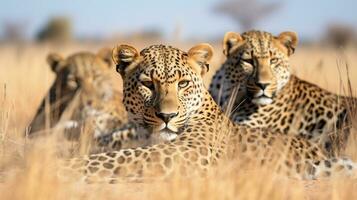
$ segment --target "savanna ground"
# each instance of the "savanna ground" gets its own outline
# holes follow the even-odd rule
[[[113,185],[103,184],[90,184],[90,185],[59,181],[53,172],[50,166],[58,160],[53,156],[60,151],[65,151],[68,146],[50,139],[42,140],[35,142],[24,139],[25,129],[36,111],[37,107],[48,89],[54,77],[46,63],[46,55],[53,51],[61,53],[65,56],[80,50],[96,51],[102,46],[112,47],[115,43],[107,45],[68,45],[64,46],[30,45],[17,46],[11,45],[0,46],[0,185],[0,199],[357,199],[357,181],[346,178],[333,178],[328,180],[310,181],[302,181],[279,177],[269,173],[269,169],[254,168],[248,171],[239,169],[233,164],[239,160],[222,164],[221,170],[213,170],[206,177],[185,179],[178,177],[163,182],[159,181],[140,183],[122,183]],[[348,94],[348,79],[354,94],[356,94],[357,82],[357,49],[336,50],[328,47],[313,46],[305,47],[300,46],[291,58],[294,73],[331,91],[342,94]],[[211,71],[206,78],[207,86],[212,75],[224,58],[219,44],[215,44],[215,55],[211,67]],[[353,137],[347,147],[346,154],[357,161],[357,148]],[[117,81],[117,85],[121,88],[120,79],[113,68],[113,76]],[[191,44],[177,46],[186,50],[190,48]],[[138,49],[148,45],[144,43],[136,44]],[[349,69],[349,79],[347,78],[346,65]],[[353,123],[356,128],[357,122]],[[354,136],[357,131],[353,131]]]

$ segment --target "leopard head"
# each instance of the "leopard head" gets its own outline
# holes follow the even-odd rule
[[[276,36],[266,32],[256,31],[249,31],[241,35],[238,33],[230,32],[226,33],[223,43],[224,54],[227,56],[227,62],[235,67],[234,73],[238,73],[237,77],[241,80],[237,81],[245,87],[246,92],[251,99],[253,103],[263,105],[272,103],[276,95],[286,84],[289,80],[291,73],[290,71],[289,56],[293,54],[298,42],[297,34],[293,32],[284,32]]]
[[[133,47],[126,45],[122,45],[118,46],[113,49],[113,59],[116,65],[117,71],[121,74],[124,84],[124,95],[123,102],[129,114],[129,118],[145,128],[150,129],[153,133],[157,133],[162,137],[170,140],[174,138],[182,131],[190,117],[191,113],[197,111],[203,101],[204,91],[205,91],[202,77],[209,70],[208,61],[211,59],[213,51],[211,46],[207,44],[200,44],[190,49],[187,53],[178,49],[169,46],[161,45],[154,45],[144,49],[140,53]]]

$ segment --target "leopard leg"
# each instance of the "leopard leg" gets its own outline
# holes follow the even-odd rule
[[[307,169],[305,174],[305,178],[310,179],[314,179],[341,175],[344,176],[355,177],[357,174],[356,175],[357,169],[357,165],[351,160],[347,158],[330,158],[328,159],[317,161],[312,162],[314,163],[309,163],[309,167]]]
[[[121,127],[113,131],[113,132],[102,135],[99,136],[95,138],[96,143],[99,147],[104,148],[111,150],[119,150],[125,148],[143,146],[145,145],[145,140],[149,140],[149,133],[146,131],[139,130],[134,123],[129,122]]]

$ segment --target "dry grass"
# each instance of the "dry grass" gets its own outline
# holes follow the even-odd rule
[[[234,161],[222,164],[221,170],[213,170],[206,178],[197,178],[183,179],[178,177],[164,182],[159,181],[147,183],[123,183],[115,185],[99,184],[88,185],[75,183],[62,183],[54,176],[52,166],[57,160],[54,155],[58,153],[59,145],[64,152],[68,146],[60,144],[51,138],[33,143],[23,139],[24,131],[50,84],[53,79],[53,75],[45,62],[46,55],[53,49],[65,55],[81,50],[97,51],[98,46],[76,46],[62,47],[38,46],[29,46],[20,48],[12,46],[0,47],[0,177],[0,199],[304,199],[357,199],[357,181],[348,179],[334,178],[330,180],[316,181],[302,181],[280,178],[272,174],[266,169],[255,168],[248,171],[237,168]],[[342,53],[331,49],[324,49],[316,47],[299,48],[296,54],[291,59],[296,74],[325,88],[338,93],[346,94],[346,87],[347,80],[344,66],[348,61],[352,94],[357,86],[357,58],[355,49],[349,49]],[[219,65],[223,58],[219,45],[216,45],[216,54],[206,81],[208,83],[215,67]],[[347,154],[356,159],[357,155],[356,141],[352,140],[347,149]],[[181,45],[182,49],[188,49],[191,45]],[[145,46],[139,43],[139,47]]]

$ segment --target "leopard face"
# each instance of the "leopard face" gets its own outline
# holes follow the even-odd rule
[[[94,93],[98,93],[97,95],[101,96],[105,96],[106,89],[112,64],[110,60],[110,50],[106,49],[103,49],[98,52],[98,55],[86,52],[77,53],[65,58],[57,54],[50,54],[47,59],[48,63],[50,64],[51,68],[56,74],[56,79],[54,85],[61,91],[74,91],[82,87],[84,91],[91,94]]]
[[[289,81],[290,75],[290,66],[288,58],[294,51],[297,44],[297,37],[295,33],[291,32],[284,32],[276,37],[269,33],[258,31],[252,31],[241,34],[229,32],[225,35],[224,42],[224,53],[226,54],[229,64],[234,65],[236,69],[233,73],[237,73],[237,77],[241,78],[240,84],[245,87],[246,93],[251,99],[253,103],[260,105],[270,104],[276,95],[285,85]]]
[[[212,48],[207,44],[201,44],[190,49],[188,53],[169,46],[159,45],[150,46],[139,53],[132,46],[122,45],[113,49],[113,59],[117,66],[117,71],[122,75],[124,82],[124,97],[123,102],[129,114],[129,118],[154,133],[158,133],[161,138],[168,140],[174,139],[185,127],[186,122],[190,119],[190,115],[201,106],[203,99],[204,86],[201,78],[208,70],[208,66],[207,62],[212,56]]]
[[[80,89],[86,94],[82,95],[88,97],[90,96],[106,97],[112,95],[112,90],[108,89],[109,82],[107,76],[110,73],[112,64],[111,57],[111,51],[107,49],[102,49],[96,55],[88,52],[82,52],[73,54],[67,57],[63,57],[56,53],[48,54],[47,61],[52,71],[56,74],[56,78],[51,86],[49,91],[37,111],[37,112],[30,125],[31,129],[30,134],[43,131],[45,129],[44,125],[46,121],[46,116],[45,107],[47,103],[47,99],[49,99],[50,109],[50,127],[54,127],[58,122],[63,113],[69,106]]]

